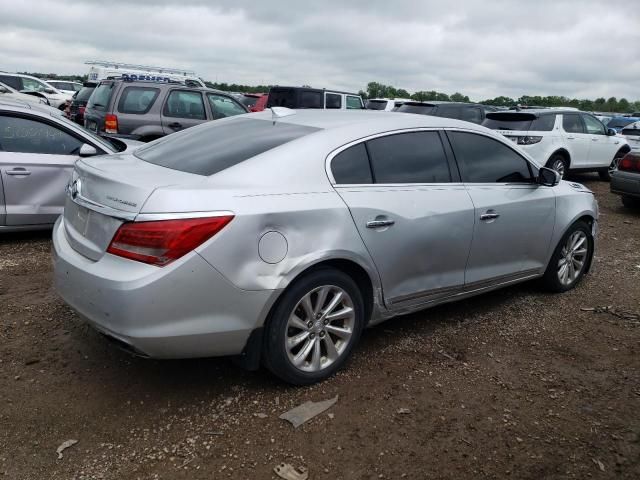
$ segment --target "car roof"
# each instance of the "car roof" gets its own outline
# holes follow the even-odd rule
[[[478,106],[485,107],[485,105],[469,102],[464,102],[442,101],[422,101],[410,100],[403,103],[410,105],[422,105],[426,106],[449,105],[461,105]]]
[[[270,90],[277,89],[287,89],[302,90],[322,92],[335,93],[351,95],[356,96],[360,96],[358,93],[343,91],[335,89],[325,88],[302,87],[298,86],[285,86],[277,85],[271,87]]]
[[[190,90],[199,91],[211,92],[228,96],[234,96],[229,92],[206,87],[194,86],[189,86],[184,83],[176,81],[166,82],[161,82],[141,80],[129,80],[121,78],[107,78],[101,80],[96,83],[96,87],[99,84],[109,82],[115,82],[126,83],[127,85],[138,86],[154,86],[177,87]]]

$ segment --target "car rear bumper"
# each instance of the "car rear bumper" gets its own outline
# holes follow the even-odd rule
[[[155,358],[181,358],[234,355],[242,352],[252,331],[262,325],[278,292],[269,290],[247,291],[239,289],[226,280],[221,274],[195,252],[163,268],[156,267],[106,254],[99,261],[93,261],[77,253],[66,240],[62,216],[53,228],[54,285],[60,296],[84,319],[96,329],[136,353]]]
[[[637,197],[640,197],[640,173],[635,173],[616,170],[611,177],[610,189],[612,193],[620,195],[625,195]]]

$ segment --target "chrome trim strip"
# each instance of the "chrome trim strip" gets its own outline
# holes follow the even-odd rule
[[[166,220],[184,219],[195,218],[204,218],[211,217],[230,216],[235,214],[230,211],[199,211],[197,212],[178,212],[156,213],[144,213],[138,214],[135,218],[135,222],[157,221]]]
[[[73,202],[86,208],[108,216],[128,221],[133,221],[138,214],[134,212],[128,212],[103,205],[88,199],[80,194],[76,194],[75,198],[68,192],[70,198]]]

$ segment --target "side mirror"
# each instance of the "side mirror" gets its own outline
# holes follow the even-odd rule
[[[50,94],[54,94],[56,93],[54,89],[50,88],[45,88],[44,91],[45,93]]]
[[[98,154],[96,148],[91,145],[84,143],[81,147],[79,151],[79,156],[82,157],[87,157],[94,156]]]
[[[538,184],[545,186],[550,186],[550,187],[558,185],[561,179],[560,174],[556,171],[552,169],[546,167],[542,167],[539,169],[538,180]]]
[[[608,128],[607,131],[607,136],[615,136],[617,134],[616,130],[612,128]]]

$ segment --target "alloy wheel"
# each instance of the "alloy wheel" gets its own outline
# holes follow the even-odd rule
[[[608,172],[610,176],[614,171],[616,171],[617,170],[619,162],[620,162],[621,158],[622,157],[615,157],[608,168]]]
[[[588,239],[586,233],[581,230],[577,230],[570,235],[561,251],[557,267],[557,273],[560,283],[566,286],[571,285],[579,276],[585,267],[588,250]]]
[[[557,158],[553,163],[551,167],[554,170],[559,173],[561,178],[564,178],[565,174],[565,163],[563,159]]]
[[[355,311],[352,299],[346,291],[340,287],[329,285],[325,285],[316,288],[305,294],[297,304],[289,316],[285,338],[285,346],[289,360],[294,367],[305,372],[317,372],[329,366],[339,359],[346,350],[352,338],[355,324]]]

